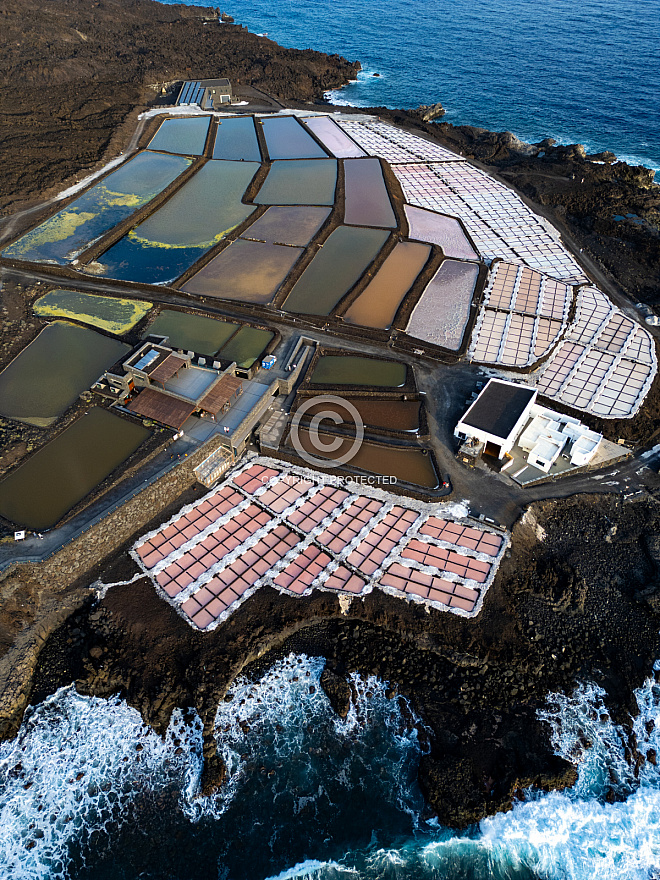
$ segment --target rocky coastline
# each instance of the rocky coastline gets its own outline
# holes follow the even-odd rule
[[[263,589],[211,635],[194,632],[156,593],[146,578],[110,588],[100,600],[90,586],[97,576],[107,583],[130,580],[138,572],[123,546],[71,578],[65,564],[57,569],[56,584],[38,584],[38,575],[23,565],[0,581],[0,649],[6,661],[15,642],[38,629],[40,650],[33,653],[30,690],[20,702],[3,699],[1,737],[15,736],[27,700],[33,704],[74,680],[79,692],[104,697],[119,693],[162,733],[175,707],[195,707],[205,724],[204,794],[223,783],[224,768],[216,753],[212,732],[215,710],[236,674],[258,675],[281,656],[295,650],[327,658],[322,685],[340,717],[352,698],[346,677],[352,670],[388,681],[392,700],[403,696],[423,722],[429,748],[420,765],[419,780],[426,799],[442,824],[462,828],[512,804],[528,785],[560,789],[575,781],[575,766],[552,755],[547,731],[535,716],[550,691],[571,691],[578,681],[594,680],[607,690],[610,715],[631,733],[630,717],[636,710],[633,694],[660,655],[660,509],[656,495],[647,494],[631,503],[607,494],[534,504],[514,528],[512,548],[476,621],[405,604],[376,590],[344,611],[332,594],[317,594],[301,600]],[[264,90],[286,106],[321,100],[324,92],[353,78],[358,64],[316,52],[283,49],[232,24],[220,24],[209,9],[164,6],[145,0],[123,0],[99,0],[92,9],[79,1],[48,0],[48,16],[33,15],[22,1],[6,0],[1,11],[8,50],[0,66],[9,85],[0,102],[0,122],[5,134],[5,160],[0,183],[0,210],[7,214],[47,197],[96,168],[128,145],[138,112],[157,97],[152,84],[217,74],[220,57],[226,74],[252,88]],[[660,304],[660,192],[646,169],[631,168],[607,155],[587,157],[579,146],[525,145],[512,135],[424,120],[418,112],[376,108],[378,115],[437,139],[500,176],[545,212],[592,264],[614,296],[624,294],[656,309]],[[65,598],[45,623],[35,612],[49,589]],[[190,500],[196,490],[188,486],[168,501],[172,510]],[[630,763],[638,767],[643,759],[630,735]],[[13,597],[33,596],[27,612]]]

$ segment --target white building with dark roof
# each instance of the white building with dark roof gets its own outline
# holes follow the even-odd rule
[[[459,421],[454,432],[455,436],[463,440],[469,440],[484,447],[483,451],[499,459],[509,453],[528,420],[537,395],[536,390],[520,384],[499,379],[491,379]]]

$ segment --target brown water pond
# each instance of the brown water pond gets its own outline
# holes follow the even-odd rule
[[[216,297],[250,303],[265,304],[270,302],[295,263],[303,252],[301,248],[297,248],[239,239],[232,243],[185,283],[182,288],[186,292],[206,296]]]
[[[390,327],[400,305],[426,263],[432,249],[427,245],[409,242],[399,242],[370,283],[354,302],[343,316],[344,320],[350,323],[378,329],[386,329]]]
[[[317,315],[329,315],[343,297],[357,282],[376,257],[390,234],[384,230],[340,226],[333,231],[292,289],[283,306],[285,311]]]
[[[381,445],[364,440],[354,457],[345,465],[381,476],[393,477],[397,480],[428,489],[438,488],[439,482],[432,458],[427,452],[418,448],[405,448]],[[331,452],[324,452],[314,441],[306,429],[300,425],[297,432],[303,449],[311,455],[331,461],[339,458],[349,451],[354,441],[350,438],[342,438],[336,449]],[[320,444],[328,445],[340,439],[336,435],[319,431]]]
[[[402,387],[407,381],[407,368],[405,364],[393,361],[349,355],[321,355],[310,378],[311,384],[336,385],[348,385],[374,387]]]
[[[135,451],[152,433],[142,425],[125,419],[96,406],[75,422],[0,483],[0,515],[11,522],[34,530],[45,530],[54,525]]]
[[[360,158],[344,160],[345,188],[345,204],[344,223],[353,225],[396,228],[397,223],[384,180],[380,163],[377,158]]]
[[[321,412],[329,411],[338,415],[342,421],[336,424],[354,425],[354,419],[352,413],[343,406],[340,401],[345,400],[357,410],[364,424],[371,427],[388,429],[392,431],[403,432],[418,432],[420,427],[421,401],[387,400],[375,400],[370,398],[346,396],[337,397],[335,402],[328,402],[315,404],[306,410],[306,416],[311,417]]]

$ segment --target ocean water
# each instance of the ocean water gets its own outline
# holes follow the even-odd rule
[[[104,880],[233,880],[271,878],[418,880],[591,880],[595,876],[616,880],[650,880],[660,877],[660,771],[650,762],[644,763],[637,779],[626,760],[624,737],[606,713],[604,691],[585,683],[570,696],[551,694],[543,714],[555,751],[578,765],[578,782],[566,793],[528,793],[527,800],[459,835],[427,818],[415,775],[423,748],[410,712],[385,696],[385,686],[375,678],[352,677],[358,702],[345,722],[335,717],[319,685],[323,660],[290,654],[258,681],[238,680],[216,714],[216,739],[231,777],[218,796],[195,797],[201,769],[201,722],[194,712],[175,712],[164,739],[158,738],[122,700],[82,697],[70,686],[28,712],[16,740],[0,744],[0,876],[15,880],[65,878]],[[640,712],[634,727],[641,753],[660,748],[660,687],[650,678],[636,694]],[[611,787],[625,800],[610,805],[604,797]]]
[[[231,0],[222,8],[255,33],[264,33],[284,46],[318,49],[361,61],[364,69],[357,81],[341,91],[333,100],[360,106],[414,107],[440,101],[447,110],[445,121],[513,132],[530,143],[552,136],[562,143],[582,142],[591,153],[608,149],[627,161],[660,169],[660,5],[657,0],[520,0],[413,0],[403,3],[392,0],[320,0],[304,3],[297,0]],[[204,5],[208,0],[198,0],[193,5]]]

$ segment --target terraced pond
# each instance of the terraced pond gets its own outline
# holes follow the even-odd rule
[[[118,279],[154,284],[170,284],[228,233],[246,219],[255,209],[240,202],[258,167],[257,163],[209,160],[168,202],[102,255],[90,269],[96,274]]]
[[[149,144],[150,149],[173,153],[178,153],[191,156],[202,156],[208,133],[211,118],[207,115],[189,118],[176,118],[164,120]]]
[[[256,240],[271,244],[284,244],[292,246],[305,247],[319,230],[330,214],[330,208],[311,206],[285,206],[268,208],[264,214],[248,227],[241,237],[245,239]]]
[[[343,319],[349,323],[377,329],[389,329],[402,302],[429,258],[431,250],[430,246],[413,242],[398,242],[373,279],[343,315]]]
[[[14,524],[37,530],[44,530],[53,526],[130,456],[153,433],[142,425],[122,418],[102,408],[94,407],[0,482],[0,515]]]
[[[396,228],[397,222],[385,183],[380,163],[377,158],[346,159],[344,165],[345,187],[345,204],[344,223],[351,225]]]
[[[215,355],[224,344],[234,335],[239,325],[207,317],[174,310],[163,309],[147,329],[145,336],[151,334],[169,336],[171,347],[187,351],[191,350],[199,354],[210,356]]]
[[[41,297],[34,303],[33,312],[42,317],[57,317],[73,319],[117,335],[125,334],[143,319],[153,307],[153,303],[136,300],[101,296],[70,290],[56,289]]]
[[[121,166],[68,205],[3,250],[1,255],[12,258],[65,265],[116,225],[128,218],[162,192],[191,164],[191,160],[180,156],[169,156],[146,151],[141,153]]]
[[[261,162],[261,154],[252,117],[237,117],[218,120],[214,149],[212,154],[214,159],[231,160],[239,160]]]
[[[219,354],[222,359],[236,362],[237,366],[243,369],[249,369],[261,356],[273,338],[275,334],[270,331],[244,326],[236,334],[221,350]]]
[[[405,364],[393,361],[349,355],[321,355],[318,360],[310,378],[310,384],[329,385],[343,385],[373,387],[391,387],[396,388],[405,385],[407,378],[407,368]]]
[[[311,417],[322,412],[331,412],[340,417],[341,422],[337,423],[352,426],[354,422],[353,414],[342,405],[340,401],[345,400],[357,410],[365,426],[390,430],[398,432],[418,432],[420,427],[421,401],[393,400],[375,400],[369,397],[340,396],[333,402],[325,402],[312,405],[305,413],[305,417]]]
[[[326,158],[326,153],[293,116],[282,116],[284,117],[265,118],[261,120],[269,154],[271,160],[288,159],[303,159]]]
[[[480,268],[474,263],[465,263],[449,259],[444,261],[422,294],[410,317],[406,330],[411,337],[455,351],[459,350],[469,319],[472,300]]]
[[[376,257],[388,238],[389,232],[385,230],[340,226],[333,231],[294,286],[285,301],[283,308],[289,312],[317,315],[329,315],[345,295],[357,282]]]
[[[105,370],[130,351],[130,346],[102,335],[92,330],[61,321],[55,321],[44,328],[40,333],[0,374],[0,415],[40,427],[50,426],[77,399],[81,392],[88,389]]]
[[[325,159],[327,160],[297,160],[273,162],[266,178],[254,200],[256,204],[265,205],[334,205],[337,174],[337,160]]]

